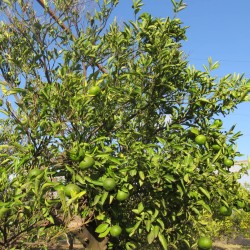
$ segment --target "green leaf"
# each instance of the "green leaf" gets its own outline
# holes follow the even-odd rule
[[[205,98],[199,98],[198,101],[205,102],[206,103],[210,103],[210,101]]]
[[[109,156],[109,160],[119,165],[122,163],[119,161],[120,160],[114,157]]]
[[[8,91],[3,84],[2,86],[1,84],[1,89],[3,94],[6,95]]]
[[[131,242],[127,242],[126,245],[126,250],[135,250],[136,248],[136,247],[135,243]]]
[[[137,14],[141,9],[141,8],[144,4],[143,5],[142,0],[133,0],[133,3],[132,8],[134,9],[134,13]]]
[[[93,184],[97,186],[103,186],[103,182],[99,181],[93,180],[87,176],[85,176],[84,179],[88,182]]]
[[[0,108],[0,113],[2,113],[6,115],[6,116],[10,116],[9,115],[8,111],[1,109]]]
[[[139,176],[141,180],[144,180],[145,178],[144,172],[143,171],[139,171]]]
[[[199,187],[199,189],[210,201],[210,196],[209,192],[205,189],[201,187]]]
[[[139,227],[142,221],[141,220],[139,221],[134,225],[132,230],[130,234],[128,235],[131,237]]]
[[[160,230],[160,227],[157,225],[156,225],[153,227],[155,239],[158,235]]]
[[[101,197],[100,204],[103,205],[104,205],[105,202],[109,194],[109,192],[105,191],[102,195]]]
[[[94,206],[98,203],[102,196],[99,194],[95,196],[93,203],[90,204],[93,206]]]
[[[140,202],[138,206],[138,211],[139,215],[144,209],[144,206],[142,202]]]
[[[99,234],[98,236],[99,238],[103,238],[107,236],[109,233],[111,228],[109,228],[111,227],[107,228],[104,232]]]
[[[167,182],[171,183],[175,181],[175,179],[172,175],[166,174],[165,176],[164,174],[164,178]]]
[[[146,227],[146,231],[149,232],[151,227],[151,220],[146,220],[145,223]]]
[[[86,183],[84,179],[78,174],[76,174],[76,177],[75,177],[78,182],[83,185],[87,184]]]
[[[147,240],[150,245],[154,240],[155,238],[155,234],[153,230],[151,230],[149,234],[147,236]]]
[[[171,1],[175,8],[177,7],[177,4],[175,0],[171,0]]]
[[[199,130],[197,128],[191,127],[190,130],[193,134],[198,135],[200,134]]]
[[[102,233],[107,230],[107,229],[109,226],[109,224],[105,223],[103,223],[99,225],[95,230],[96,233]]]
[[[212,161],[212,163],[215,163],[219,157],[220,157],[222,152],[221,151],[220,149],[217,154],[215,156]]]
[[[156,221],[158,222],[162,229],[165,229],[165,226],[163,221],[162,220],[158,218]]]
[[[164,250],[168,250],[168,245],[166,240],[164,236],[159,232],[158,237],[161,244]]]

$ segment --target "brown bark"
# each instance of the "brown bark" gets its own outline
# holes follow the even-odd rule
[[[108,239],[107,237],[102,240],[103,241],[98,241],[89,231],[85,224],[84,225],[84,221],[81,217],[77,216],[74,216],[67,225],[67,234],[69,235],[69,239],[70,241],[69,250],[73,249],[73,237],[77,238],[80,241],[84,248],[82,249],[89,250],[105,250],[107,249],[107,245]]]

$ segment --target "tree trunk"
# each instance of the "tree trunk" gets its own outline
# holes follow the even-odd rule
[[[84,248],[82,249],[87,250],[105,250],[107,249],[107,245],[108,239],[107,237],[102,240],[103,241],[98,241],[89,231],[85,225],[83,219],[78,216],[76,216],[72,218],[72,219],[67,225],[68,232],[67,233],[69,240],[69,250],[74,249],[72,248],[73,244],[73,237],[77,238],[80,241]]]

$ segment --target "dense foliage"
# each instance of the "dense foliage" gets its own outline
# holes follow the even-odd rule
[[[59,1],[44,5],[43,1],[3,1],[1,8],[2,22],[0,26],[0,62],[2,98],[0,144],[0,246],[6,249],[17,247],[24,249],[42,244],[65,232],[78,238],[86,249],[178,249],[190,248],[197,245],[197,236],[206,234],[210,227],[201,220],[205,212],[216,215],[220,206],[231,207],[240,197],[238,179],[246,169],[242,167],[239,172],[230,172],[234,159],[239,153],[235,151],[235,143],[241,133],[234,133],[234,127],[225,132],[218,116],[230,114],[245,98],[249,87],[246,79],[239,75],[227,75],[219,79],[210,72],[219,66],[210,60],[203,72],[189,66],[185,54],[181,49],[185,36],[186,28],[178,18],[156,18],[141,12],[142,1],[133,1],[134,20],[126,21],[121,25],[115,21],[111,23],[109,18],[119,0],[92,2],[88,4],[77,0]],[[182,1],[178,3],[173,1],[176,11],[183,8]]]

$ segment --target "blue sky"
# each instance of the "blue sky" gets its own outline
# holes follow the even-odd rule
[[[183,22],[183,26],[190,26],[187,30],[187,41],[183,42],[183,49],[188,56],[189,63],[202,70],[202,65],[207,63],[207,59],[211,56],[214,61],[220,61],[220,68],[215,72],[219,77],[229,73],[245,73],[245,76],[250,78],[250,34],[249,30],[250,18],[249,12],[250,8],[250,0],[243,0],[239,1],[233,0],[183,0],[187,3],[188,7],[177,15]],[[232,125],[236,124],[236,131],[240,131],[244,134],[238,141],[238,150],[245,155],[239,159],[247,159],[250,154],[250,102],[241,104],[235,112],[223,119],[225,129],[229,129]],[[150,13],[154,16],[165,17],[169,16],[173,17],[171,0],[144,0],[145,5],[142,10]],[[112,18],[116,15],[119,23],[128,19],[133,19],[133,12],[131,8],[132,0],[121,0]],[[242,179],[250,183],[250,177]]]
[[[250,78],[250,34],[249,30],[250,18],[249,12],[250,8],[250,0],[244,0],[238,1],[234,0],[186,0],[188,7],[177,15],[182,21],[184,26],[190,26],[187,30],[187,40],[183,44],[183,49],[188,56],[189,63],[202,70],[202,65],[207,63],[207,59],[211,56],[213,61],[220,61],[220,68],[214,72],[217,76],[222,76],[229,73],[245,73],[245,76]],[[240,105],[234,113],[222,119],[224,123],[224,128],[229,129],[232,125],[236,124],[236,131],[240,131],[244,134],[238,141],[238,150],[245,155],[238,159],[247,159],[250,154],[250,101]],[[150,12],[153,16],[166,17],[168,16],[173,17],[172,5],[170,0],[144,0],[143,11]],[[132,4],[132,0],[121,0],[116,12],[117,18],[121,21],[133,17],[130,7]],[[250,183],[250,177],[243,177],[242,182],[246,181]]]

